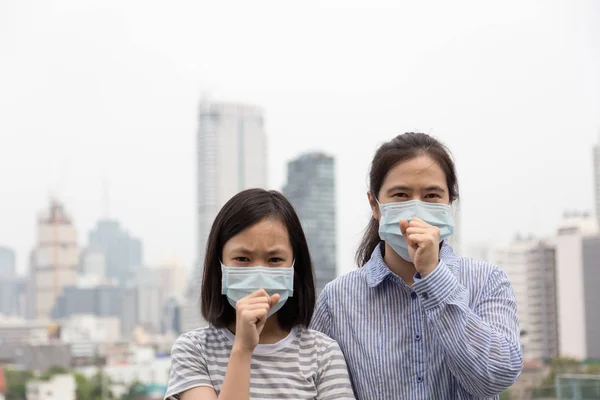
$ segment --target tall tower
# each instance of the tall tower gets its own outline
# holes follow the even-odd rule
[[[62,293],[65,286],[73,285],[78,278],[79,250],[77,243],[77,233],[71,217],[65,210],[63,204],[54,199],[50,203],[48,209],[40,213],[37,220],[37,243],[32,253],[30,261],[31,270],[29,288],[30,316],[42,319],[49,319],[56,300]]]
[[[335,171],[334,158],[322,153],[307,153],[288,163],[288,169],[287,184],[284,189],[284,193],[296,210],[302,223],[308,242],[315,271],[317,293],[319,293],[327,283],[334,279],[336,275],[336,237],[337,233],[336,222]]]
[[[595,199],[595,212],[597,223],[598,228],[600,229],[600,133],[598,136],[598,143],[594,146],[593,151],[593,165],[594,169],[593,173],[594,177]]]
[[[206,243],[213,221],[221,207],[238,192],[250,188],[265,188],[267,184],[267,157],[266,138],[262,110],[256,106],[225,103],[214,103],[203,101],[200,106],[198,135],[197,140],[197,200],[198,204],[197,225],[198,238],[197,245],[197,278],[201,277]]]
[[[231,103],[219,103],[202,100],[199,109],[199,124],[197,136],[197,258],[192,281],[188,290],[186,302],[182,309],[182,330],[186,331],[198,327],[202,322],[199,318],[199,295],[202,276],[206,243],[213,221],[221,207],[233,196],[244,189],[253,188],[267,188],[267,152],[266,137],[262,110],[257,106]]]

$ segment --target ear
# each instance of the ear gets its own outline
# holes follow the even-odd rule
[[[368,199],[372,212],[372,217],[378,221],[380,220],[380,210],[377,201],[370,191],[367,194]]]

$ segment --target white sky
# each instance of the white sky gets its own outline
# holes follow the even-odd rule
[[[180,1],[42,1],[4,0],[0,2],[0,244],[16,248],[19,269],[24,272],[35,237],[35,214],[47,205],[49,193],[58,191],[75,220],[83,244],[87,243],[87,232],[104,213],[103,180],[110,181],[110,213],[144,241],[146,263],[153,265],[175,252],[190,266],[195,256],[195,142],[197,105],[202,92],[209,91],[214,99],[250,102],[264,107],[269,138],[269,173],[272,188],[280,189],[285,179],[285,163],[306,149],[322,149],[337,156],[339,265],[342,272],[351,268],[354,250],[368,216],[366,175],[373,152],[380,143],[410,129],[433,133],[448,144],[456,157],[462,189],[461,215],[463,243],[509,240],[515,233],[551,234],[564,209],[593,209],[591,147],[600,132],[600,3],[596,1],[387,1]]]

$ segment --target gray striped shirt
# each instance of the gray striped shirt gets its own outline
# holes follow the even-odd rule
[[[277,399],[311,399],[324,400],[343,399],[355,399],[350,382],[344,357],[337,343],[320,332],[296,326],[288,336],[277,343],[257,346],[252,356],[250,390],[250,400]],[[179,337],[172,348],[172,365],[168,387],[165,399],[170,400],[179,399],[179,394],[192,388],[204,386],[211,387],[219,394],[222,388],[233,343],[234,335],[227,329],[210,326],[187,332]]]

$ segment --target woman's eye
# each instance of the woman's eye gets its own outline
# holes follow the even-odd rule
[[[441,198],[441,196],[435,193],[430,193],[425,196],[425,198],[429,199],[436,198]]]
[[[392,196],[393,197],[407,197],[409,196],[405,193],[397,193]]]
[[[272,258],[268,260],[270,261],[268,262],[275,264],[280,263],[284,261],[282,258]]]

